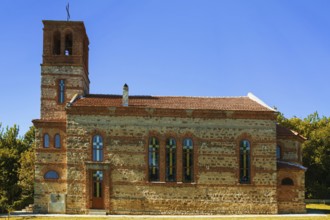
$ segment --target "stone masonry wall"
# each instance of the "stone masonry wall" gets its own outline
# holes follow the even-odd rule
[[[285,161],[289,161],[299,163],[301,164],[302,162],[302,157],[301,142],[298,141],[294,139],[289,139],[279,138],[278,140],[278,144],[281,148],[281,159]]]
[[[105,186],[108,190],[105,200],[105,209],[113,214],[222,214],[277,213],[277,182],[275,148],[276,144],[275,122],[271,120],[237,119],[212,119],[157,117],[132,117],[80,115],[68,115],[67,122],[67,154],[68,172],[67,213],[82,213],[91,208],[90,195],[91,185],[87,184],[89,180],[89,172],[92,166],[104,170],[109,176],[105,181]],[[148,182],[148,139],[152,136],[156,136],[160,141],[161,148],[164,148],[166,138],[172,137],[177,140],[177,146],[181,145],[184,138],[189,137],[193,139],[195,151],[195,162],[194,171],[196,180],[192,183],[182,183],[182,170],[178,167],[178,182]],[[244,138],[251,142],[251,171],[252,180],[251,184],[239,184],[239,156],[239,141]],[[104,162],[95,165],[91,160],[92,146],[91,139],[94,134],[100,134],[104,139]],[[161,167],[164,167],[164,155],[160,154]],[[165,179],[163,170],[160,178]],[[85,162],[90,161],[91,165]]]
[[[306,213],[305,194],[305,170],[280,169],[278,173],[278,207],[279,213]],[[281,180],[288,177],[293,180],[293,185],[281,185]]]
[[[34,195],[34,213],[48,213],[48,204],[50,201],[50,194],[67,194],[66,179],[67,174],[66,169],[66,163],[65,140],[62,141],[62,145],[60,149],[55,149],[53,144],[53,140],[54,134],[59,133],[64,140],[65,136],[65,133],[62,129],[56,128],[36,128],[36,151],[35,172]],[[59,179],[49,180],[45,180],[44,175],[51,170],[56,171],[59,175]],[[50,134],[50,147],[47,149],[43,148],[42,138],[45,133]]]
[[[88,80],[84,71],[85,71],[83,67],[71,66],[42,66],[41,73],[42,73],[41,84],[41,119],[55,119],[57,120],[66,118],[66,114],[65,109],[66,103],[70,101],[75,94],[84,94],[84,92],[88,91]],[[58,104],[58,84],[60,79],[65,79],[65,100],[63,104]]]

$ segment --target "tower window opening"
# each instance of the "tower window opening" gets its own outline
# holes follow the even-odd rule
[[[65,36],[65,46],[64,55],[68,56],[72,55],[72,45],[73,47],[72,33],[67,33]]]
[[[56,55],[60,55],[61,53],[61,39],[60,32],[58,31],[56,31],[53,36],[53,54]]]

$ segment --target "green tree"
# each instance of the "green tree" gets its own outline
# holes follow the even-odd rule
[[[19,128],[15,124],[13,127],[4,129],[0,123],[0,197],[0,213],[6,212],[9,209],[16,208],[20,208],[27,203],[33,201],[33,186],[34,154],[34,129],[32,126],[22,139],[19,135]]]
[[[33,204],[34,186],[34,179],[35,145],[35,141],[34,143],[35,135],[35,128],[31,127],[29,131],[25,134],[23,141],[24,145],[26,145],[27,150],[22,153],[20,158],[19,161],[20,167],[18,170],[18,177],[19,179],[18,184],[22,191],[21,194],[21,199],[16,202],[15,203],[15,207],[24,207],[30,204]]]
[[[5,212],[9,207],[9,206],[13,205],[14,201],[18,200],[21,192],[20,188],[17,183],[18,183],[18,170],[19,166],[18,161],[20,157],[20,154],[23,149],[23,144],[21,140],[19,140],[18,135],[19,131],[16,125],[12,126],[14,127],[3,129],[0,124],[0,174],[1,172],[0,181],[0,192],[1,196],[0,201],[0,211]]]

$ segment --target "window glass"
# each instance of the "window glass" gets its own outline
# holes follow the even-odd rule
[[[159,141],[155,137],[151,137],[149,141],[149,146],[148,151],[149,151],[148,155],[149,165],[149,181],[159,181]]]
[[[281,159],[281,148],[282,147],[278,146],[276,148],[276,157],[277,159]]]
[[[43,141],[43,145],[45,148],[49,148],[50,141],[49,136],[48,134],[44,134]]]
[[[44,175],[44,179],[59,179],[59,176],[57,172],[55,171],[49,171]]]
[[[166,140],[166,181],[167,181],[171,182],[176,181],[176,143],[175,139],[171,138]]]
[[[101,198],[103,193],[102,194],[103,188],[102,190],[103,186],[103,183],[102,185],[103,179],[103,171],[94,171],[93,174],[93,196],[97,198]]]
[[[93,138],[93,161],[103,161],[103,138],[99,135],[95,135]]]
[[[183,144],[183,153],[182,157],[183,161],[183,182],[193,182],[194,169],[193,168],[193,143],[192,139],[186,138],[188,139],[184,139]]]
[[[65,80],[61,79],[60,81],[59,79],[59,89],[58,87],[59,91],[58,98],[58,102],[61,104],[65,102]]]
[[[61,139],[59,134],[56,134],[54,140],[55,138],[55,148],[60,148],[61,146]]]
[[[250,182],[250,143],[248,140],[242,140],[240,143],[240,183],[247,184],[251,183]]]

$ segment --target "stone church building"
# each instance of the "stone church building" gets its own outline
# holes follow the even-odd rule
[[[89,73],[88,69],[89,49],[89,41],[83,21],[54,21],[44,20],[43,25],[43,52],[41,68],[41,114],[40,119],[33,120],[36,130],[36,148],[34,213],[89,213],[95,210],[101,210],[109,214],[176,214],[180,215],[205,214],[256,214],[305,213],[304,194],[305,190],[304,177],[306,168],[302,166],[302,152],[301,148],[304,138],[295,132],[276,124],[277,112],[252,94],[239,97],[203,97],[129,96],[129,87],[125,84],[121,95],[89,94]]]

